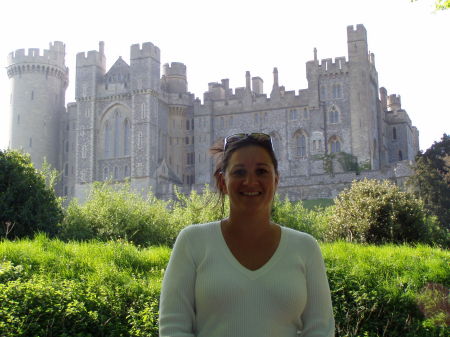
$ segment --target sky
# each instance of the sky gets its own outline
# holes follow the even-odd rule
[[[287,90],[307,89],[305,63],[313,58],[313,49],[317,47],[318,59],[348,56],[346,26],[363,24],[367,30],[369,49],[374,54],[380,87],[385,87],[389,94],[401,95],[402,106],[408,113],[413,124],[420,131],[420,149],[426,150],[445,133],[450,134],[450,106],[446,104],[450,91],[450,44],[447,37],[450,27],[450,11],[435,12],[433,6],[434,0],[422,0],[412,3],[408,0],[312,0],[308,1],[290,0],[229,0],[225,1],[203,0],[176,0],[164,1],[146,0],[108,1],[76,0],[24,0],[2,2],[0,6],[3,15],[0,23],[0,149],[7,149],[9,137],[9,98],[11,87],[6,71],[8,54],[16,49],[33,48],[47,49],[51,41],[63,41],[66,46],[66,64],[69,68],[69,84],[66,94],[66,103],[74,102],[76,53],[97,50],[99,41],[104,41],[107,69],[121,56],[129,64],[130,45],[150,41],[161,49],[161,63],[181,62],[187,65],[188,89],[202,100],[209,83],[228,78],[232,88],[245,86],[245,72],[250,70],[251,76],[260,76],[264,81],[264,92],[269,94],[273,83],[273,68],[278,67],[280,85],[284,85]]]

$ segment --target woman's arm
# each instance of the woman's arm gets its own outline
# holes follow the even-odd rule
[[[303,323],[302,337],[335,337],[335,325],[332,307],[330,290],[326,274],[325,264],[317,241],[314,239],[311,245],[310,254],[307,265],[306,274],[307,298],[307,302],[301,318]]]
[[[176,241],[163,279],[161,291],[159,321],[159,337],[194,337],[195,323],[195,302],[194,293],[196,273],[196,267],[192,255],[191,248],[188,237],[188,230],[184,229],[179,234]]]

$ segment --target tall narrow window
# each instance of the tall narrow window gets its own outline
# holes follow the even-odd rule
[[[32,145],[32,137],[30,137],[29,140],[29,146],[31,149]]]
[[[396,140],[397,138],[397,132],[395,127],[393,127],[393,139]]]
[[[145,119],[146,117],[146,105],[147,104],[143,103],[141,105],[141,119]]]
[[[137,142],[138,148],[140,148],[141,150],[143,143],[143,137],[142,132],[139,132],[138,134],[138,138]]]
[[[108,169],[106,166],[103,171],[103,179],[106,180],[108,179],[108,173],[109,175],[108,170]]]
[[[64,176],[65,176],[67,177],[69,173],[69,168],[68,163],[65,163],[64,168]]]
[[[127,164],[124,168],[124,176],[125,178],[129,176],[129,169]]]
[[[128,120],[129,119],[125,119],[123,129],[124,127],[124,133],[123,131],[124,137],[124,156],[126,156],[130,154],[130,124]]]
[[[401,150],[400,149],[398,153],[399,161],[402,161],[403,159],[403,155]]]
[[[303,158],[306,157],[306,139],[305,135],[301,134],[299,135],[298,135],[296,140],[297,144],[296,143],[297,149],[297,155]]]
[[[338,123],[339,121],[339,113],[335,106],[333,106],[330,111],[329,114],[329,122],[332,123]]]
[[[119,141],[120,137],[119,120],[119,115],[118,111],[115,112],[114,125],[114,157],[118,157],[119,153]]]
[[[34,91],[31,91],[31,100],[34,100]]]
[[[119,175],[118,171],[118,167],[114,167],[114,179],[118,179]]]
[[[104,146],[104,154],[105,158],[109,158],[110,156],[110,151],[111,133],[111,127],[109,121],[106,121],[105,125],[105,129]]]

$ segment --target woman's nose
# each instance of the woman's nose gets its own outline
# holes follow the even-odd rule
[[[256,181],[256,176],[254,174],[250,173],[249,173],[245,176],[244,183],[247,185],[251,185],[255,183]]]

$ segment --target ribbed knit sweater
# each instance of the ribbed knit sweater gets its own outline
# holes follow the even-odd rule
[[[174,246],[162,283],[160,310],[160,337],[297,337],[334,337],[334,321],[329,287],[326,275],[324,263],[317,241],[310,235],[281,226],[281,238],[276,251],[267,263],[253,272],[241,265],[228,248],[221,230],[220,221],[206,224],[189,226],[181,231]]]

